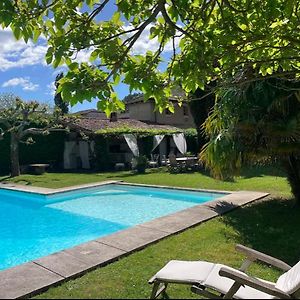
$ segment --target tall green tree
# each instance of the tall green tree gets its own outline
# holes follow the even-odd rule
[[[190,93],[189,98],[189,104],[191,113],[196,127],[197,133],[198,147],[200,152],[201,149],[207,141],[207,138],[203,131],[203,126],[207,118],[215,103],[215,93],[212,89],[215,87],[215,83],[208,86],[203,90],[198,88],[194,93]]]
[[[29,144],[34,143],[33,136],[36,135],[47,135],[50,131],[63,130],[59,120],[60,116],[56,113],[52,115],[47,114],[47,107],[35,101],[27,102],[22,101],[21,99],[11,94],[2,94],[0,97],[0,139],[4,137],[4,135],[9,134],[10,136],[10,149],[11,177],[20,176],[19,152],[19,144],[22,142]]]
[[[211,80],[227,78],[235,74],[242,68],[255,69],[258,78],[269,77],[286,77],[292,75],[298,78],[300,71],[300,34],[299,25],[300,9],[298,0],[271,0],[267,1],[255,0],[146,0],[30,0],[26,1],[4,0],[0,2],[0,22],[2,26],[11,28],[16,38],[37,41],[41,35],[46,38],[48,45],[46,61],[56,67],[65,63],[69,70],[61,82],[60,89],[63,99],[69,100],[73,104],[84,100],[99,99],[98,107],[109,115],[111,111],[124,108],[123,102],[119,100],[115,92],[115,86],[121,81],[130,85],[131,89],[142,90],[146,99],[154,98],[161,111],[171,106],[168,100],[173,86],[182,85],[187,93],[193,92],[198,88],[203,89]],[[157,48],[142,55],[133,50],[136,44],[149,29],[151,39],[157,39]],[[77,53],[84,50],[89,51],[90,63],[77,63],[76,58]],[[114,3],[115,11],[107,19],[107,6]],[[163,71],[160,63],[164,60],[168,67]],[[171,55],[164,56],[165,49],[171,49]],[[242,81],[249,81],[246,75]],[[218,80],[219,85],[224,83]]]
[[[286,171],[287,177],[293,194],[300,205],[300,96],[298,90],[300,86],[300,82],[276,79],[272,78],[261,81],[255,81],[243,84],[238,87],[224,89],[218,96],[213,112],[205,122],[205,131],[210,139],[201,153],[201,157],[211,170],[213,175],[220,178],[228,178],[239,172],[241,166],[256,163],[274,163],[281,164]]]
[[[59,85],[59,80],[61,80],[64,76],[63,71],[56,76],[55,83],[56,90],[54,98],[55,106],[60,110],[63,115],[67,114],[69,111],[68,103],[63,100],[61,94],[62,93],[58,91]]]

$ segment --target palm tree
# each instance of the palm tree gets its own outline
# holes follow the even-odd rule
[[[224,89],[218,94],[216,103],[213,111],[206,121],[203,127],[210,141],[205,145],[201,153],[202,158],[215,177],[224,178],[229,178],[238,172],[241,166],[255,162],[273,162],[280,163],[286,171],[291,190],[297,201],[300,205],[300,96],[299,92],[300,82],[294,80],[269,78],[264,80],[254,81],[232,88]]]

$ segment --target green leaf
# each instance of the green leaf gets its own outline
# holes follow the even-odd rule
[[[49,47],[47,51],[45,56],[47,64],[51,64],[51,63],[53,59],[53,51],[54,51],[53,47]]]
[[[55,58],[54,62],[53,63],[53,67],[56,68],[62,63],[62,56],[61,55],[57,55]]]
[[[119,11],[116,11],[111,18],[111,20],[112,22],[117,24],[119,22],[120,18],[121,15]]]
[[[117,73],[115,73],[113,77],[114,81],[114,84],[117,85],[120,83],[120,79],[121,79],[120,75]]]
[[[36,43],[37,42],[39,37],[41,33],[41,31],[37,28],[35,28],[33,32],[33,42]]]
[[[60,29],[64,26],[65,22],[65,19],[64,19],[60,17],[61,18],[56,18],[55,21],[55,26],[59,29]]]
[[[15,38],[18,40],[21,38],[21,31],[19,27],[12,27],[12,30]]]
[[[76,62],[74,62],[70,64],[69,63],[68,68],[72,71],[73,71],[77,69],[78,69],[78,63]]]
[[[280,25],[280,22],[276,21],[278,22],[274,22],[270,25],[270,29],[271,27],[272,29]]]
[[[97,49],[95,50],[91,53],[90,58],[89,57],[90,62],[94,62],[98,57],[98,54],[99,50]]]
[[[163,16],[159,16],[157,19],[158,23],[161,24],[165,24],[165,20]]]
[[[169,105],[168,108],[168,110],[172,113],[176,112],[175,111],[175,110],[173,105]]]
[[[273,73],[273,69],[270,67],[269,66],[266,70],[266,73],[271,75]]]
[[[239,26],[243,31],[247,31],[248,30],[248,26],[245,24],[240,24]]]

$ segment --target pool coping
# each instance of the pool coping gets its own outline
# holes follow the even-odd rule
[[[162,188],[219,193],[226,193],[228,194],[215,200],[188,208],[166,216],[160,217],[144,223],[76,246],[68,249],[51,254],[0,272],[0,298],[4,299],[21,298],[26,298],[40,293],[52,286],[56,286],[60,284],[64,281],[78,277],[98,267],[104,266],[108,264],[167,237],[181,232],[213,218],[224,214],[232,210],[268,196],[268,193],[249,191],[227,191],[199,189],[143,184],[128,183],[121,181],[104,181],[106,182],[88,184],[71,187],[56,189],[50,189],[24,186],[16,184],[0,184],[0,189],[4,189],[49,195],[111,184],[116,184]]]
[[[27,185],[23,185],[12,183],[0,183],[0,189],[11,190],[15,191],[31,193],[43,195],[47,196],[54,195],[61,193],[69,192],[79,190],[91,188],[111,184],[115,184],[121,182],[121,181],[116,180],[112,180],[110,181],[101,181],[103,182],[85,184],[66,187],[53,189],[51,188],[38,187],[34,186]]]

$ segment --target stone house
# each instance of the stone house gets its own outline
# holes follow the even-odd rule
[[[169,100],[173,102],[174,108],[174,113],[171,113],[168,109],[161,113],[157,110],[155,110],[155,101],[152,99],[150,99],[145,102],[144,100],[143,93],[127,100],[125,98],[125,106],[126,108],[125,113],[121,113],[120,116],[124,115],[130,118],[150,123],[168,125],[174,126],[185,129],[188,128],[194,128],[195,126],[188,103],[183,102],[182,106],[178,106],[178,97],[172,96]]]
[[[155,109],[155,103],[152,98],[145,102],[142,94],[137,94],[124,98],[125,106],[125,112],[113,113],[109,119],[103,112],[94,109],[90,109],[76,112],[77,120],[76,124],[71,124],[72,130],[65,145],[65,169],[82,168],[90,168],[88,161],[91,154],[94,150],[94,145],[93,138],[88,142],[81,139],[78,135],[78,130],[85,133],[91,137],[98,131],[109,129],[126,127],[135,130],[141,129],[162,131],[167,130],[182,132],[188,128],[195,128],[193,118],[188,104],[184,102],[180,107],[178,104],[178,98],[182,96],[177,93],[169,99],[174,105],[174,113],[167,111],[161,113]],[[110,157],[112,161],[129,163],[133,156],[127,144],[124,139],[111,138],[108,145]],[[177,155],[183,155],[179,151],[171,135],[166,135],[160,142],[155,152],[159,154],[160,158],[167,157],[170,152],[174,152]]]

